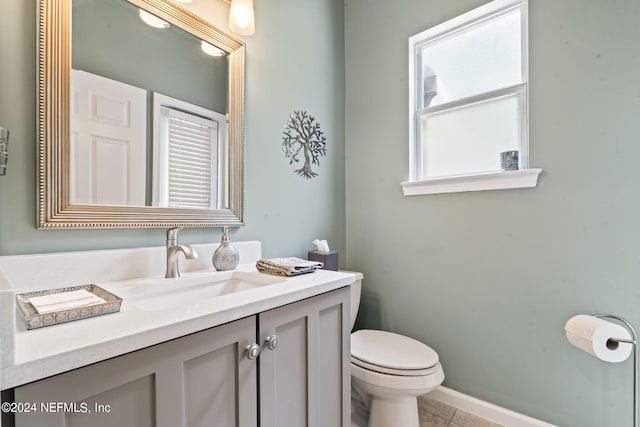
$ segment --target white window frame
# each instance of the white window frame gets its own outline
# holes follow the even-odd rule
[[[427,194],[535,187],[541,170],[529,168],[528,161],[528,79],[528,0],[495,0],[409,38],[409,138],[410,142],[409,153],[409,181],[401,183],[405,196]],[[522,15],[522,83],[506,88],[501,88],[478,95],[468,97],[460,101],[451,102],[429,108],[429,113],[469,105],[489,99],[497,99],[501,96],[516,94],[523,97],[524,103],[522,110],[520,157],[520,171],[496,171],[424,178],[420,178],[421,146],[417,127],[419,119],[418,100],[419,87],[417,67],[419,48],[427,43],[455,32],[463,28],[505,13],[515,8],[520,8]]]
[[[227,140],[228,130],[228,115],[216,112],[154,91],[152,95],[153,113],[153,159],[152,206],[168,207],[169,191],[169,184],[168,171],[166,166],[168,161],[168,141],[166,137],[168,123],[166,120],[167,116],[162,114],[162,107],[184,112],[191,115],[198,116],[205,120],[217,122],[217,143],[216,152],[212,152],[212,159],[217,160],[217,174],[211,178],[216,185],[216,197],[212,198],[209,209],[225,209],[228,205],[228,199],[224,190],[228,184],[227,180],[228,158]]]

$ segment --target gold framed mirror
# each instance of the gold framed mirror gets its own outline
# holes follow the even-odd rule
[[[143,165],[133,167],[145,182],[136,184],[142,193],[138,202],[120,203],[118,198],[88,199],[78,195],[80,187],[94,188],[95,184],[87,183],[81,167],[98,159],[110,158],[109,152],[99,152],[86,162],[79,153],[77,131],[72,126],[79,102],[72,90],[72,25],[72,9],[88,0],[39,0],[38,21],[38,228],[100,228],[104,227],[125,228],[153,228],[183,226],[241,226],[243,222],[245,152],[244,87],[245,45],[187,10],[167,0],[109,0],[126,4],[128,8],[147,12],[163,21],[168,26],[173,26],[199,42],[204,42],[224,52],[226,75],[226,112],[220,113],[228,121],[215,128],[225,129],[212,152],[214,169],[211,180],[211,200],[199,207],[184,204],[167,202],[155,187],[159,179],[167,180],[168,172],[158,172],[165,156],[157,154],[158,136],[153,124],[145,124],[148,134],[144,137],[147,157]],[[154,105],[158,99],[175,99],[145,87],[146,97],[144,115],[150,122],[160,115]],[[104,180],[118,182],[121,176],[131,176],[112,166],[100,166]],[[171,64],[171,52],[159,55],[165,57],[167,64]],[[178,106],[179,114],[185,113],[183,106]],[[171,187],[166,182],[158,187]],[[132,161],[125,155],[125,163]],[[130,193],[128,187],[122,193]],[[131,118],[130,112],[123,115]]]

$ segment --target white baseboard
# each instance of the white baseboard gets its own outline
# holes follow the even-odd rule
[[[524,415],[498,406],[475,398],[461,393],[446,387],[441,386],[428,394],[428,397],[435,399],[448,405],[472,414],[484,419],[509,427],[558,427],[556,426]]]

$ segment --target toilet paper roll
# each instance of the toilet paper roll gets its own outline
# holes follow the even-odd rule
[[[634,345],[630,343],[619,343],[611,340],[612,338],[631,339],[631,336],[627,329],[617,324],[593,316],[581,314],[573,317],[566,323],[565,328],[567,338],[571,344],[590,354],[606,362],[617,363],[625,361],[630,355]]]

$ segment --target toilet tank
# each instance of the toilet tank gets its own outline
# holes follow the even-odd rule
[[[351,294],[351,330],[353,330],[359,307],[361,299],[361,295],[363,275],[362,273],[357,272],[343,271],[345,272],[354,274],[355,278],[355,282],[350,286]]]

